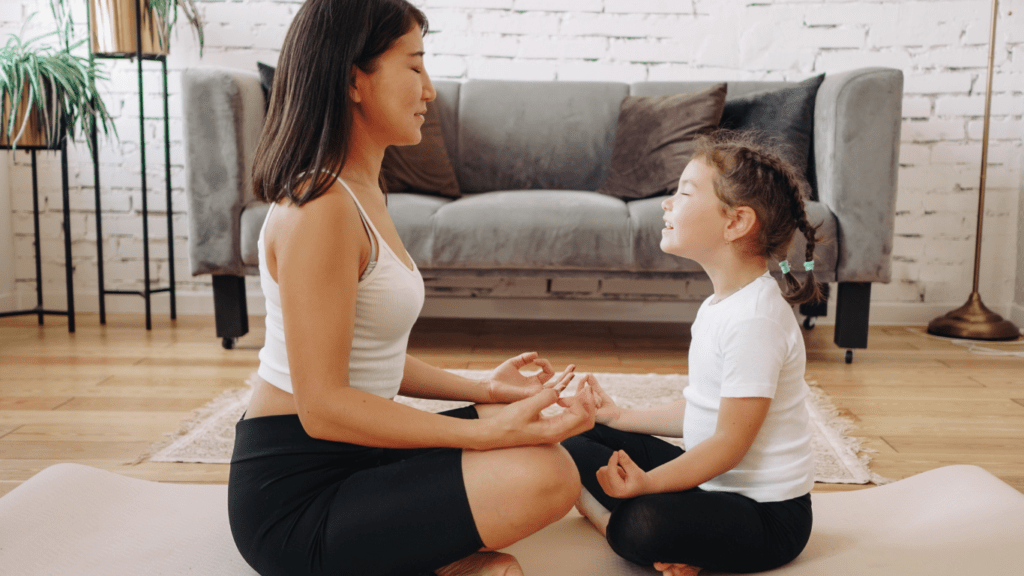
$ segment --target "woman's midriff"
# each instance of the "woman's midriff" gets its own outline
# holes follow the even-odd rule
[[[245,415],[245,419],[269,416],[296,414],[297,412],[292,394],[276,387],[254,374],[250,379],[253,389],[253,393]]]

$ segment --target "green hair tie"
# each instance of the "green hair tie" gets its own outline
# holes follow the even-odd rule
[[[814,262],[813,260],[809,260],[804,263],[804,269],[809,272],[813,270],[814,270]]]
[[[779,265],[783,274],[789,274],[790,272],[790,266],[788,262],[788,260],[784,260],[780,262],[779,261]]]

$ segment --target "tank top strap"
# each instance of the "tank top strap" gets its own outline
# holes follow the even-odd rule
[[[361,220],[364,228],[369,238],[371,246],[371,252],[368,264],[358,280],[361,281],[369,275],[376,266],[378,259],[378,240],[374,228],[365,213],[360,203],[347,183],[337,175],[332,172],[325,170],[335,178],[338,182],[342,184],[354,202]]]

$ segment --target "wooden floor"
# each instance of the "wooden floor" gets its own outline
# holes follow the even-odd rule
[[[227,465],[129,463],[194,410],[227,389],[242,386],[244,377],[256,368],[263,339],[262,318],[252,318],[253,331],[232,351],[223,350],[214,334],[213,317],[154,318],[154,330],[146,332],[142,315],[108,316],[107,326],[100,326],[96,315],[78,314],[76,334],[68,334],[64,318],[48,317],[43,327],[31,316],[0,319],[0,496],[47,466],[61,462],[77,462],[140,478],[176,482],[225,483]],[[872,471],[894,480],[949,464],[976,464],[1024,492],[1024,358],[975,354],[962,346],[928,336],[918,327],[876,327],[871,330],[868,349],[857,351],[852,365],[844,364],[843,351],[832,345],[832,326],[821,326],[805,333],[809,357],[807,378],[821,384],[841,410],[856,421],[855,435],[866,438],[866,446],[875,450]],[[417,325],[409,342],[412,354],[445,368],[489,368],[519,352],[536,349],[560,368],[573,361],[580,371],[659,373],[687,371],[688,325],[594,322],[425,320]],[[1002,350],[1024,351],[1024,342],[989,345]],[[818,491],[860,488],[819,484]]]

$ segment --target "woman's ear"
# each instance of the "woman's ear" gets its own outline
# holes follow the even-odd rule
[[[354,103],[361,103],[361,95],[359,91],[359,87],[361,84],[361,74],[363,74],[362,70],[357,66],[353,64],[350,76],[350,84],[349,88],[350,96],[350,100]]]
[[[724,234],[727,242],[735,242],[747,238],[754,232],[758,225],[756,212],[751,208],[747,206],[740,206],[732,209],[728,213],[728,221],[725,228]]]

